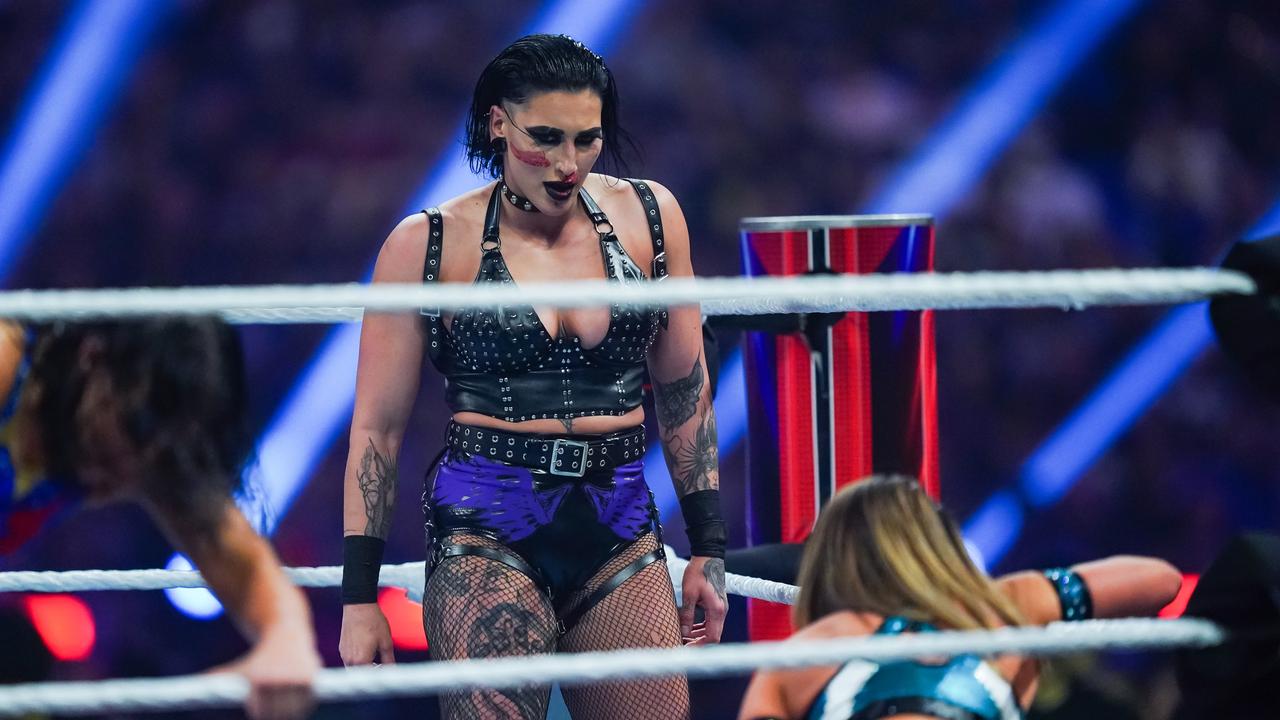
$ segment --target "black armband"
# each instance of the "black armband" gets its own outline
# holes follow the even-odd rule
[[[343,538],[343,556],[342,601],[343,605],[356,604],[375,603],[377,598],[379,574],[385,547],[385,541],[375,537],[360,535],[348,535]]]
[[[718,490],[701,490],[686,495],[679,500],[690,544],[690,553],[694,556],[724,558],[727,540],[726,529],[720,510],[720,495]]]
[[[1044,569],[1043,574],[1053,586],[1059,599],[1063,621],[1075,621],[1091,619],[1093,615],[1092,599],[1087,586],[1079,574],[1068,568]]]

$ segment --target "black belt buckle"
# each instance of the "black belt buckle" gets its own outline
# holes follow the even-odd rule
[[[588,442],[558,438],[554,442],[548,470],[554,475],[583,478],[587,466]],[[570,465],[567,469],[563,466]],[[569,453],[570,448],[573,452]]]

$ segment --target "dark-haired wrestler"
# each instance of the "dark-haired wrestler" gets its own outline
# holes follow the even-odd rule
[[[254,645],[244,657],[224,669],[241,673],[251,683],[246,708],[251,717],[271,720],[304,717],[312,708],[311,679],[319,665],[306,599],[286,579],[269,544],[255,532],[231,500],[247,450],[244,373],[240,345],[233,330],[216,319],[155,319],[124,322],[64,323],[28,328],[0,321],[0,457],[0,557],[12,552],[58,516],[79,504],[131,499],[143,505],[177,547],[189,556]]]
[[[726,608],[723,567],[725,533],[719,510],[716,431],[696,305],[658,311],[617,306],[576,310],[528,307],[365,316],[346,476],[344,611],[340,653],[347,664],[392,660],[387,623],[374,601],[376,577],[395,495],[397,458],[425,354],[445,378],[445,397],[452,415],[446,449],[424,493],[432,553],[423,607],[432,658],[446,659],[621,648],[718,641]],[[495,181],[402,221],[385,242],[375,268],[375,282],[520,283],[604,278],[627,285],[692,275],[688,233],[679,206],[666,188],[649,181],[629,181],[591,172],[603,152],[616,158],[625,137],[617,122],[617,94],[612,75],[599,57],[566,36],[537,35],[520,39],[497,56],[479,77],[470,111],[466,149],[475,170],[488,172]],[[658,520],[644,476],[643,386],[646,367],[652,380],[660,436],[689,530],[693,558],[682,580],[683,607],[677,610],[658,535]],[[565,701],[575,717],[678,718],[688,715],[687,682],[681,677],[564,688]],[[441,698],[447,717],[542,718],[547,711],[548,687],[451,693]],[[694,623],[696,607],[705,611],[705,623]]]
[[[1162,560],[1125,555],[1043,572],[1020,572],[993,581],[972,563],[953,520],[933,503],[913,478],[876,475],[840,491],[822,512],[805,550],[800,573],[800,595],[793,611],[797,640],[1045,624],[1052,621],[1154,614],[1175,597],[1182,582],[1177,570]],[[744,720],[871,720],[877,719],[1010,720],[1021,717],[1035,695],[1039,670],[1035,658],[1006,655],[990,658],[964,654],[939,662],[910,661],[882,663],[854,660],[842,666],[758,672],[749,687],[739,716]]]

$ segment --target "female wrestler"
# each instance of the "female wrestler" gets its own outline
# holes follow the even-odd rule
[[[485,657],[640,646],[676,646],[681,640],[718,642],[726,607],[723,579],[724,527],[719,511],[716,433],[696,305],[659,311],[617,306],[573,311],[528,307],[365,316],[346,476],[344,610],[340,650],[346,664],[392,661],[386,621],[374,602],[376,576],[394,500],[397,459],[425,351],[445,379],[445,397],[452,415],[446,448],[424,496],[432,551],[423,615],[433,658]],[[591,173],[603,151],[616,158],[622,140],[614,79],[600,57],[564,35],[522,37],[499,54],[479,77],[470,111],[466,151],[474,167],[497,180],[405,220],[390,234],[377,260],[374,281],[512,283],[604,278],[624,285],[692,274],[687,230],[678,203],[663,186]],[[657,532],[657,516],[641,470],[644,445],[642,395],[646,361],[652,382],[660,435],[689,530],[693,559],[683,577],[683,607],[677,614]],[[682,678],[565,688],[565,700],[576,717],[678,718],[687,714],[687,684]],[[512,691],[455,693],[441,698],[447,716],[540,718],[546,714],[548,687]],[[705,611],[705,624],[693,622],[696,606]]]
[[[245,707],[253,718],[302,718],[312,707],[310,679],[319,666],[307,604],[299,591],[287,581],[270,546],[253,530],[231,499],[250,440],[245,425],[244,369],[237,335],[216,319],[155,319],[128,322],[62,323],[31,328],[0,322],[0,398],[7,398],[0,413],[0,557],[12,551],[57,515],[79,503],[132,498],[145,506],[175,545],[188,554],[254,644],[247,655],[225,669],[242,673],[252,688]]]
[[[806,547],[800,575],[801,592],[792,614],[801,639],[973,629],[1068,620],[1153,614],[1175,597],[1182,581],[1176,569],[1159,559],[1117,556],[1064,569],[1016,573],[993,581],[972,565],[953,521],[931,501],[913,478],[877,475],[840,491],[824,510]],[[1034,697],[1039,669],[1036,659],[1006,655],[992,658],[962,655],[943,662],[896,662],[879,664],[856,660],[841,666],[758,672],[747,690],[740,719],[870,720],[876,718],[943,718],[947,720],[994,720],[1019,717]]]

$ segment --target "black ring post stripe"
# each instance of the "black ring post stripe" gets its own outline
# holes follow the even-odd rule
[[[811,316],[806,324],[806,331],[811,356],[815,401],[814,431],[816,439],[815,471],[818,505],[823,508],[834,493],[834,479],[832,475],[832,460],[834,449],[831,424],[832,402],[830,387],[833,369],[829,365],[833,352],[829,324],[825,322],[816,322],[819,318]],[[827,274],[831,272],[827,259],[829,240],[826,228],[816,228],[810,231],[810,274]]]

